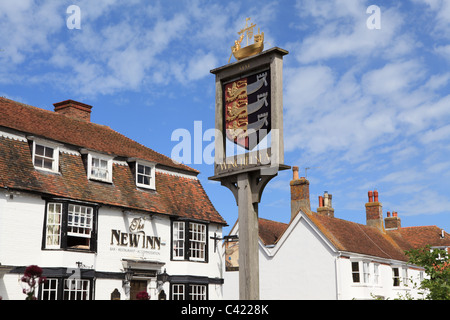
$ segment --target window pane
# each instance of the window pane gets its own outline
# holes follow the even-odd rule
[[[173,248],[173,257],[175,258],[179,258],[183,259],[184,257],[184,248],[185,244],[184,237],[184,233],[185,223],[183,222],[173,222],[173,236],[172,234],[173,242],[172,244]]]
[[[184,300],[184,285],[178,285],[174,284],[173,286],[172,284],[172,300]]]
[[[190,254],[190,258],[194,260],[205,260],[206,238],[206,225],[195,223],[189,223],[189,234]]]
[[[49,159],[43,159],[43,167],[47,169],[52,169],[53,165],[53,160]]]
[[[45,147],[45,157],[49,158],[53,158],[53,149],[48,147]]]
[[[109,176],[108,171],[108,161],[97,158],[92,157],[91,168],[91,175],[93,178],[97,178],[103,180],[108,180]]]
[[[34,165],[35,167],[47,169],[52,170],[55,159],[54,158],[54,149],[52,148],[36,144],[35,147],[34,161]]]
[[[206,300],[206,286],[204,285],[190,285],[190,291],[189,296],[190,294],[190,300]]]
[[[46,243],[46,247],[50,247],[59,248],[60,246],[60,237],[61,225],[62,205],[55,203],[49,203],[47,207],[47,214]]]
[[[47,281],[42,284],[41,287],[41,299],[44,300],[57,300],[57,299],[58,279],[47,279]]]
[[[79,249],[89,249],[90,243],[91,231],[92,233],[93,210],[91,207],[69,204],[68,213],[68,218],[67,229],[68,233],[67,244],[70,247],[75,247]]]
[[[353,282],[355,283],[359,283],[360,281],[359,266],[359,262],[352,262],[352,274]]]
[[[66,279],[64,283],[64,300],[89,300],[89,290],[90,282],[89,280],[81,279]]]
[[[137,164],[137,170],[136,174],[137,178],[137,183],[149,186],[150,185],[151,177],[151,167],[142,165],[141,164]]]
[[[38,155],[43,156],[45,153],[45,147],[40,145],[37,145],[36,143],[35,151],[36,155]]]

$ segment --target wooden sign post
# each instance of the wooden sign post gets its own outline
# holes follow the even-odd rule
[[[282,77],[283,56],[289,53],[284,50],[276,47],[210,71],[216,76],[216,89],[215,124],[216,128],[215,147],[215,164],[214,176],[210,180],[219,181],[233,192],[238,206],[239,234],[239,296],[241,300],[259,300],[259,288],[258,207],[264,188],[271,179],[277,175],[278,171],[291,168],[284,165],[283,124]]]

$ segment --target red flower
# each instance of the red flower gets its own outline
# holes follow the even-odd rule
[[[138,300],[149,300],[150,298],[149,294],[147,292],[143,291],[137,293],[136,298]]]
[[[43,270],[39,267],[35,265],[30,265],[32,266],[27,267],[24,273],[24,275],[21,279],[21,281],[28,285],[28,288],[23,288],[23,293],[27,295],[26,301],[27,300],[36,300],[35,294],[36,286],[46,282],[46,278],[41,276],[43,272]]]
[[[39,266],[35,265],[31,265],[27,267],[24,273],[24,276],[32,278],[33,277],[37,277],[37,278],[41,276],[43,271]]]

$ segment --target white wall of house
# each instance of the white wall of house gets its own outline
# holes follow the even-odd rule
[[[150,215],[128,210],[124,211],[116,207],[101,206],[98,212],[98,224],[97,253],[57,250],[42,250],[42,244],[45,214],[45,202],[40,196],[24,192],[9,192],[5,190],[0,190],[0,266],[26,266],[34,264],[43,268],[58,267],[74,270],[78,267],[76,262],[82,262],[83,268],[92,269],[101,272],[120,273],[124,271],[123,259],[143,261],[139,266],[152,268],[160,272],[166,271],[169,275],[193,276],[215,278],[222,278],[223,260],[222,248],[219,244],[215,250],[214,240],[210,239],[215,233],[219,239],[222,235],[222,226],[214,223],[208,224],[208,262],[176,261],[171,261],[170,257],[171,243],[171,222],[168,216],[158,215]],[[0,269],[0,295],[5,299],[25,299],[19,279],[22,275],[6,273]],[[129,290],[128,286],[122,286],[122,279],[96,279],[95,298],[101,300],[110,299],[112,291],[117,288],[121,294],[122,299],[128,299]],[[117,238],[112,235],[112,230],[122,233],[129,233],[130,222],[135,218],[143,218],[144,223],[139,238],[138,246],[130,245],[129,238],[117,244]],[[222,299],[222,285],[216,284],[209,284],[209,299]],[[148,280],[147,288],[152,299],[157,299],[158,289],[156,281],[156,277]],[[151,238],[149,243],[142,241],[147,237],[155,237],[153,249],[151,245]],[[164,283],[163,287],[169,299],[169,283]]]
[[[350,253],[338,252],[334,247],[302,214],[298,214],[275,246],[267,247],[260,241],[259,253],[260,277],[260,299],[278,299],[282,300],[295,299],[303,300],[310,299],[318,300],[322,299],[331,300],[374,299],[378,298],[393,299],[410,296],[416,298],[422,298],[411,279],[418,283],[420,279],[422,270],[416,267],[409,266],[404,262]],[[224,299],[239,299],[239,271],[225,271]],[[360,283],[354,283],[352,273],[352,262],[357,262],[359,266]],[[393,275],[393,268],[399,268],[400,282],[399,286],[394,286]],[[369,269],[368,277],[364,278],[363,269],[363,262],[366,262]],[[407,270],[408,285],[406,285],[402,278],[402,268]],[[238,234],[238,223],[231,232],[231,234]],[[375,263],[378,267],[378,277],[375,277]]]
[[[338,258],[340,273],[340,290],[339,294],[340,298],[345,300],[354,299],[394,299],[405,298],[409,296],[416,299],[424,298],[417,289],[416,284],[420,283],[420,279],[423,278],[424,270],[416,267],[408,265],[403,262],[353,254],[353,255]],[[358,263],[360,267],[360,282],[354,282],[352,275],[352,263]],[[394,268],[398,268],[400,279],[394,286]],[[362,263],[366,263],[368,267],[368,277],[364,275]],[[375,273],[375,265],[378,265],[378,278]],[[402,271],[406,270],[406,275]]]
[[[298,215],[274,247],[267,247],[260,241],[259,253],[260,276],[260,299],[278,299],[282,300],[297,299],[336,299],[336,286],[335,253],[325,239],[319,235],[305,219]],[[239,280],[238,271],[227,271],[224,277],[224,299],[239,299]]]

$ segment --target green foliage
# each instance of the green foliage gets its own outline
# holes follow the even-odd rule
[[[426,299],[437,300],[450,300],[450,263],[449,256],[445,250],[437,249],[433,249],[429,246],[425,246],[427,247],[406,251],[406,253],[409,257],[409,263],[423,267],[427,276],[420,284],[420,288],[427,291]]]

